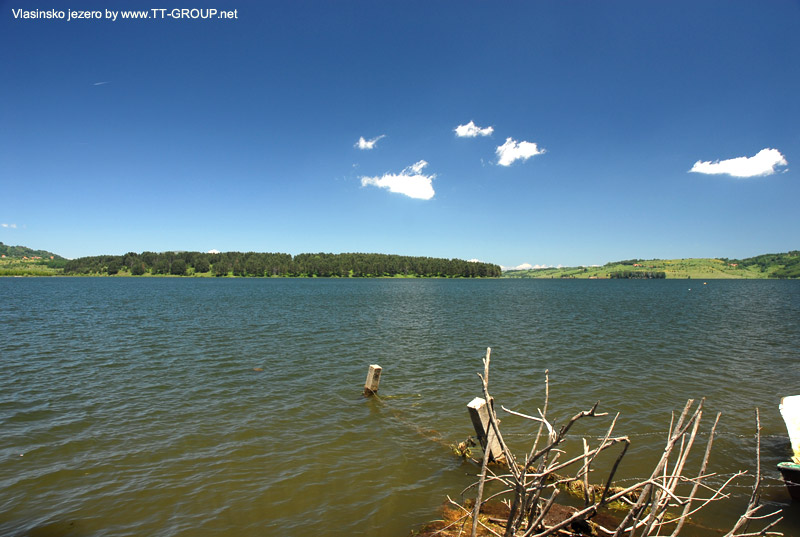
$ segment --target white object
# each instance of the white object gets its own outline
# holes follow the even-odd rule
[[[779,406],[780,412],[786,424],[793,453],[793,461],[800,465],[800,395],[783,397]]]
[[[365,388],[365,394],[372,394],[377,393],[379,386],[382,367],[376,364],[371,364],[369,368],[365,383],[364,390]]]

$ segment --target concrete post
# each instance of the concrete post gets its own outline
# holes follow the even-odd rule
[[[364,395],[369,396],[377,393],[379,385],[382,368],[376,364],[371,364],[369,368],[364,388]]]
[[[489,409],[486,402],[483,398],[475,397],[468,405],[468,409],[472,423],[480,443],[484,450],[489,450],[490,454],[490,461],[500,461],[503,457],[502,449],[491,426],[489,415]]]

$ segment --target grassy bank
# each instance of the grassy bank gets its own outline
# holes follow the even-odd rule
[[[55,276],[63,274],[63,269],[45,261],[41,260],[31,260],[11,258],[0,259],[0,276]]]

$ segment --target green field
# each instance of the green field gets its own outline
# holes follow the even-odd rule
[[[630,271],[639,272],[663,272],[667,279],[756,279],[779,278],[800,278],[800,252],[793,251],[785,254],[769,254],[740,260],[705,258],[634,260],[614,262],[601,266],[552,268],[514,271],[506,271],[503,277],[514,278],[568,278],[593,279],[609,278],[616,272]]]
[[[10,258],[2,258],[0,261],[0,276],[54,276],[63,274],[63,263],[60,268],[56,266],[59,263],[53,263],[49,260],[37,260]]]

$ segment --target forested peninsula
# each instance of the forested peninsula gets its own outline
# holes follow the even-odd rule
[[[135,253],[131,252],[121,256],[100,256],[84,257],[67,261],[62,268],[65,275],[124,275],[139,276],[152,275],[238,277],[442,277],[453,278],[501,277],[501,266],[492,264],[465,260],[364,253],[305,253],[294,256],[284,253],[230,252],[212,253],[190,252],[151,252]]]

